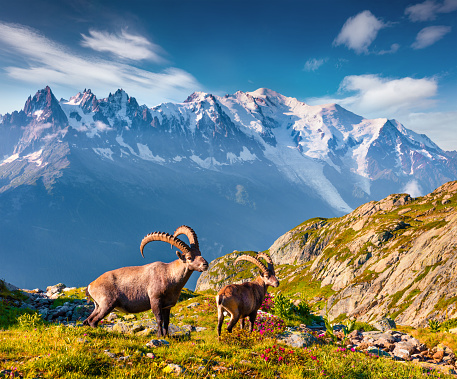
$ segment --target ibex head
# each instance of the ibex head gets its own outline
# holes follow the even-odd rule
[[[179,227],[178,227],[173,236],[167,233],[159,232],[150,233],[143,238],[140,248],[141,253],[144,258],[143,249],[146,244],[152,241],[162,241],[167,242],[179,249],[176,253],[179,259],[185,264],[186,264],[189,270],[202,272],[208,270],[208,263],[201,255],[196,234],[193,229],[184,225]],[[188,237],[190,243],[190,247],[176,236],[184,234]]]
[[[238,263],[239,261],[244,260],[248,261],[256,265],[260,270],[260,275],[265,284],[274,287],[279,287],[279,282],[275,275],[275,273],[272,260],[267,254],[263,253],[258,253],[256,257],[248,255],[242,255],[237,258],[234,263]],[[258,258],[264,258],[267,262],[268,268],[261,262],[260,262]]]

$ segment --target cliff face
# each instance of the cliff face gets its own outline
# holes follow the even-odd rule
[[[429,318],[445,319],[457,316],[457,182],[449,182],[424,197],[412,198],[406,194],[391,195],[380,201],[366,203],[344,217],[329,219],[315,219],[309,220],[278,238],[270,248],[269,252],[278,269],[278,276],[281,282],[279,290],[292,294],[299,289],[312,303],[321,301],[322,309],[326,306],[332,318],[342,314],[364,321],[369,321],[387,314],[395,318],[397,323],[416,327],[425,325]],[[210,271],[201,276],[196,289],[218,288],[227,282],[241,280],[233,272],[230,277],[224,276],[224,264],[232,270],[236,270],[230,263],[230,255],[218,259],[212,265]],[[302,286],[304,282],[308,283],[307,287]]]

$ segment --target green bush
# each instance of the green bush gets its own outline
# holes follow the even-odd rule
[[[282,318],[289,319],[291,319],[293,315],[293,308],[294,306],[290,299],[286,298],[285,296],[280,293],[275,296],[274,303],[274,314]]]
[[[439,332],[441,327],[441,323],[438,321],[433,319],[429,319],[428,322],[430,328],[433,333]]]
[[[298,305],[294,305],[290,299],[280,293],[275,296],[274,301],[273,313],[281,318],[291,321],[296,321],[307,324],[311,323],[316,316],[311,314],[311,308],[305,300],[301,300],[301,301]]]
[[[35,313],[25,313],[19,316],[17,319],[19,326],[24,329],[33,328],[34,328],[40,325],[43,325],[43,320],[38,313],[34,312]]]

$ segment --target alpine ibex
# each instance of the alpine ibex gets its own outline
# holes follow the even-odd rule
[[[208,263],[201,255],[196,234],[190,227],[184,225],[177,228],[173,236],[162,232],[154,232],[145,236],[141,242],[140,251],[144,258],[143,250],[145,245],[152,241],[164,241],[179,249],[182,253],[176,252],[178,259],[170,263],[155,262],[141,266],[125,267],[106,272],[89,284],[86,290],[87,296],[92,298],[95,304],[95,308],[91,315],[83,323],[95,327],[109,313],[115,308],[125,312],[134,313],[142,312],[151,309],[155,316],[158,324],[158,336],[166,336],[168,332],[170,310],[177,302],[182,289],[194,271],[207,271]],[[182,234],[186,235],[190,243],[190,247],[177,237]]]
[[[227,311],[231,316],[227,329],[230,334],[232,329],[241,317],[241,327],[244,328],[244,318],[249,316],[250,326],[250,332],[252,332],[257,313],[261,306],[266,295],[268,286],[279,287],[279,282],[275,275],[273,263],[270,257],[264,253],[258,253],[256,257],[248,255],[241,255],[235,260],[235,264],[242,260],[245,260],[254,263],[261,271],[260,275],[252,281],[239,284],[232,284],[224,286],[218,293],[216,300],[218,312],[218,335],[221,336],[221,329],[224,317],[223,312]],[[263,263],[258,260],[263,257],[268,265],[268,269]]]

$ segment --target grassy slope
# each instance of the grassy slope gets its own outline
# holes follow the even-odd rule
[[[173,308],[172,322],[205,326],[207,330],[197,333],[192,333],[189,339],[183,340],[168,339],[171,347],[147,348],[146,343],[152,338],[135,335],[126,335],[85,327],[72,328],[54,324],[45,325],[29,315],[18,319],[23,322],[4,325],[0,335],[0,377],[49,378],[157,378],[176,377],[175,373],[168,373],[166,367],[169,362],[185,367],[188,378],[244,378],[248,376],[255,378],[394,378],[423,378],[423,371],[419,366],[398,363],[388,359],[372,357],[359,352],[341,351],[334,345],[316,346],[306,349],[294,349],[284,346],[285,351],[281,351],[273,339],[261,338],[257,332],[252,335],[236,332],[219,343],[215,330],[216,324],[216,313],[214,296],[200,295],[183,301]],[[442,374],[433,373],[430,377],[448,377]],[[187,305],[196,302],[201,304],[187,309]],[[150,317],[149,311],[136,317]],[[116,355],[114,359],[108,356],[106,350]],[[147,357],[149,352],[154,352],[155,358]],[[278,363],[279,356],[283,357]]]

